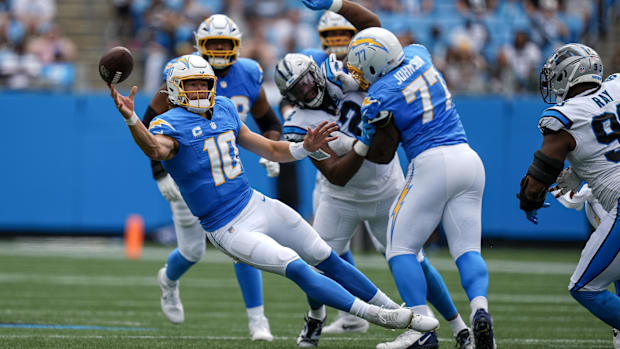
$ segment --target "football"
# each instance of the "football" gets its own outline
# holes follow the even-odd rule
[[[116,84],[121,82],[128,78],[132,71],[133,67],[133,57],[130,51],[126,47],[118,46],[110,49],[102,56],[99,62],[99,72],[102,79],[107,83],[112,84]]]

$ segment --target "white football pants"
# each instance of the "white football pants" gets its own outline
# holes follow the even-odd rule
[[[569,290],[573,289],[593,292],[604,291],[612,283],[620,279],[620,224],[617,224],[618,214],[618,206],[602,217],[599,225],[589,238],[583,250],[577,267],[570,279]]]
[[[316,231],[295,211],[283,203],[265,196],[255,190],[249,203],[238,216],[217,231],[207,232],[207,237],[216,247],[226,254],[239,261],[266,271],[284,275],[289,262],[300,258],[312,266],[316,265],[328,258],[332,250],[327,243],[321,239]]]
[[[395,256],[405,254],[418,254],[434,230],[442,222],[450,252],[454,260],[468,251],[480,251],[481,237],[481,209],[485,178],[484,167],[480,158],[466,143],[456,145],[434,147],[421,153],[411,161],[403,189],[392,205],[387,234],[386,256],[388,260]]]

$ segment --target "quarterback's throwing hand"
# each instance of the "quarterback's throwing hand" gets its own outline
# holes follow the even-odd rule
[[[129,96],[123,96],[117,91],[113,85],[108,85],[110,89],[110,94],[113,99],[116,106],[119,111],[125,119],[130,119],[134,112],[134,98],[137,91],[137,86],[133,86]]]
[[[317,150],[322,146],[333,140],[339,138],[335,136],[330,136],[331,133],[338,130],[338,126],[333,122],[328,124],[328,121],[324,121],[315,128],[316,129],[307,128],[307,133],[304,139],[303,143],[303,147],[306,151],[313,152]]]

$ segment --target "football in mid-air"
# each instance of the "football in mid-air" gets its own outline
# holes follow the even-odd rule
[[[112,84],[116,84],[121,82],[128,78],[132,71],[133,67],[133,57],[130,51],[126,47],[118,46],[110,49],[102,56],[99,62],[99,72],[102,79],[107,83]]]

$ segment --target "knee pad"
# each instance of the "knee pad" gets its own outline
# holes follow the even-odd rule
[[[206,247],[206,243],[204,239],[196,241],[190,245],[179,244],[178,248],[182,255],[188,260],[192,262],[198,262],[203,256],[205,252]]]
[[[200,224],[198,218],[193,215],[184,201],[176,201],[171,203],[171,207],[173,219],[176,224],[183,227],[191,226],[195,224]]]

